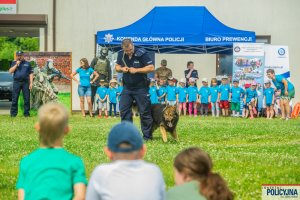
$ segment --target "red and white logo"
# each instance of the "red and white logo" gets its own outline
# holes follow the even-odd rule
[[[16,0],[0,0],[0,14],[16,14]]]

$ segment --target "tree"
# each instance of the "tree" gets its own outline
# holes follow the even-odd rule
[[[12,61],[14,58],[14,53],[19,50],[28,51],[39,51],[39,38],[23,37],[12,38],[10,37],[0,37],[0,56],[1,68],[0,70],[7,70],[9,66],[9,62],[6,61]]]

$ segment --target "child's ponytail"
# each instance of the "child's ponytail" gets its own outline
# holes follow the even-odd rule
[[[184,150],[177,155],[174,161],[174,166],[178,172],[182,174],[186,177],[191,180],[195,180],[199,182],[199,188],[200,186],[199,193],[204,196],[205,196],[207,200],[233,200],[233,194],[228,188],[226,183],[220,175],[215,173],[211,173],[212,167],[212,162],[210,157],[207,153],[200,149],[196,147],[192,147]]]
[[[200,193],[208,199],[206,200],[232,200],[233,198],[233,194],[229,189],[227,186],[226,182],[224,180],[219,174],[215,173],[212,173],[208,175],[207,178],[200,182]]]

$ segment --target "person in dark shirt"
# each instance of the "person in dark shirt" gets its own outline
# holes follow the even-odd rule
[[[199,77],[198,76],[198,72],[194,67],[194,62],[192,61],[188,61],[187,63],[187,67],[188,69],[184,71],[185,76],[186,80],[186,87],[190,86],[188,85],[189,81],[190,78],[194,78],[195,82],[196,82],[195,86],[197,87],[197,81]]]
[[[122,50],[118,54],[117,60],[115,68],[118,73],[123,73],[123,90],[121,96],[120,103],[121,121],[128,121],[132,122],[132,109],[133,101],[135,100],[137,104],[140,115],[141,123],[141,127],[143,134],[144,139],[147,140],[152,139],[152,134],[151,130],[152,126],[152,122],[150,98],[148,93],[149,85],[147,77],[147,73],[154,72],[154,67],[153,62],[150,58],[148,54],[144,49],[140,48],[136,48],[130,39],[124,39],[122,42]]]
[[[30,116],[29,110],[30,112],[30,90],[32,89],[33,77],[33,70],[29,62],[25,61],[24,58],[24,52],[22,51],[17,51],[16,54],[16,60],[12,62],[9,72],[13,74],[13,79],[14,79],[13,83],[12,102],[10,113],[11,117],[16,117],[18,113],[18,101],[21,90],[22,90],[24,101],[24,114],[25,118]]]

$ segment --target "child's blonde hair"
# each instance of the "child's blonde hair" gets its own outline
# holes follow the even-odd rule
[[[56,141],[64,136],[64,131],[68,124],[69,117],[68,112],[65,107],[61,104],[57,103],[47,103],[40,108],[38,112],[38,121],[40,128],[40,132],[39,136],[40,142],[44,145],[49,147],[53,147],[53,146]]]

